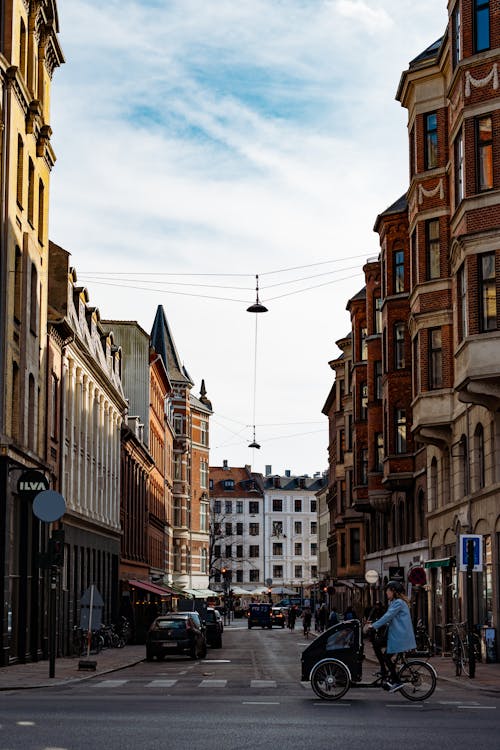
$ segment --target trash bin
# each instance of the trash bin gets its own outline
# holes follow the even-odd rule
[[[496,631],[495,628],[487,626],[482,627],[481,647],[482,661],[488,663],[497,663],[496,635]]]

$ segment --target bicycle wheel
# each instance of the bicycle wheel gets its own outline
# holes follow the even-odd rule
[[[350,686],[350,677],[347,668],[340,662],[333,660],[324,660],[316,665],[312,670],[310,678],[312,688],[316,695],[322,699],[327,700],[338,700],[347,692]]]
[[[398,678],[404,685],[399,692],[403,694],[406,699],[413,701],[422,701],[428,699],[434,692],[436,685],[436,674],[433,668],[427,662],[416,660],[412,660],[405,663],[399,671]]]

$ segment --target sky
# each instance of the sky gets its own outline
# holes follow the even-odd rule
[[[446,0],[107,0],[59,0],[60,41],[66,61],[53,77],[51,123],[57,161],[51,177],[50,237],[71,253],[79,284],[84,285],[103,319],[135,320],[150,332],[158,304],[163,306],[181,358],[195,384],[192,393],[198,397],[202,378],[215,411],[211,420],[210,465],[250,466],[261,473],[270,464],[273,473],[312,474],[328,469],[328,424],[322,410],[334,379],[328,363],[341,353],[335,343],[350,330],[346,302],[363,287],[362,264],[379,253],[378,236],[372,231],[377,216],[402,195],[408,187],[407,113],[395,99],[399,79],[411,60],[444,33],[447,21]],[[245,309],[255,301],[257,274],[260,300],[269,310],[256,316]],[[250,448],[254,436],[261,449]]]

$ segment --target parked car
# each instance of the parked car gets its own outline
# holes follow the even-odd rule
[[[271,624],[284,628],[286,623],[287,616],[287,612],[284,608],[278,607],[272,607],[271,612]]]
[[[177,654],[187,654],[193,659],[205,658],[207,651],[207,645],[204,630],[202,629],[200,617],[197,612],[177,612],[173,613],[167,613],[155,619],[149,629],[146,640],[146,660],[150,661],[155,657],[161,661],[166,655]]]
[[[248,616],[248,629],[252,629],[253,625],[271,629],[272,625],[271,615],[272,605],[267,603],[252,603],[249,605]]]
[[[215,608],[207,607],[204,618],[205,622],[206,636],[207,644],[215,648],[222,648],[222,643],[223,621],[221,614]]]

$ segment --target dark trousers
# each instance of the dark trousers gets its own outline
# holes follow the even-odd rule
[[[388,673],[392,682],[396,682],[397,680],[396,666],[390,655],[386,653],[382,646],[379,645],[373,640],[373,649],[381,667],[382,677],[387,679]]]

